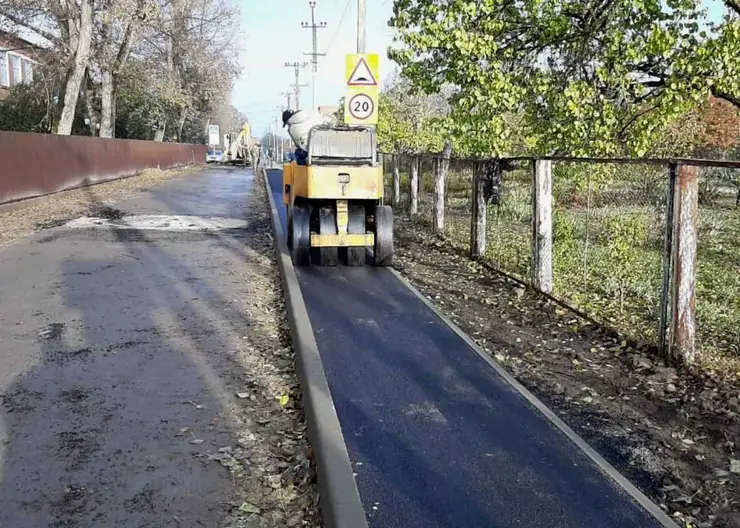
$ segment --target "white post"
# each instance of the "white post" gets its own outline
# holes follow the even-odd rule
[[[532,279],[534,287],[541,291],[550,294],[553,288],[552,243],[552,160],[535,160],[533,171],[533,216],[532,221],[533,225],[532,248]]]

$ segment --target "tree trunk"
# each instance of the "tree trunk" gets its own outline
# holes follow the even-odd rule
[[[159,122],[156,130],[154,136],[154,141],[158,142],[162,142],[164,139],[166,130],[167,122],[166,118],[162,118]]]
[[[76,108],[82,83],[84,79],[87,66],[92,34],[92,6],[90,0],[81,0],[79,26],[79,33],[75,50],[73,64],[66,76],[64,100],[61,114],[56,133],[62,135],[70,135],[72,130]]]
[[[98,120],[97,113],[93,105],[93,97],[94,95],[92,83],[89,77],[89,71],[83,84],[83,95],[85,106],[86,115],[89,122],[89,125],[91,136],[95,137],[98,133]]]
[[[187,117],[187,108],[183,106],[181,109],[179,118],[178,123],[178,128],[176,140],[178,142],[183,142],[182,136],[185,122]]]
[[[112,73],[107,68],[103,68],[102,73],[101,96],[101,114],[100,137],[105,138],[114,138],[113,104],[114,106],[114,78]]]
[[[393,154],[393,172],[392,176],[393,180],[392,197],[392,205],[394,209],[399,207],[400,203],[400,158],[400,154]]]
[[[410,174],[410,214],[418,214],[419,179],[419,167],[420,159],[418,156],[414,156],[411,161]]]
[[[436,160],[436,168],[434,178],[434,189],[433,228],[436,233],[441,234],[444,232],[445,220],[445,192],[447,175],[449,168],[449,163],[451,152],[451,143],[447,141],[444,148],[441,159]]]

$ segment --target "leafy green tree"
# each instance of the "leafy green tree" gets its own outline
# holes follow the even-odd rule
[[[450,98],[453,136],[463,139],[466,150],[504,155],[522,146],[538,154],[563,153],[578,155],[645,154],[655,134],[673,119],[705,100],[708,93],[740,105],[740,18],[729,15],[718,25],[708,23],[706,10],[692,0],[436,0],[395,0],[391,26],[398,30],[402,47],[388,51],[414,86],[432,94],[446,84],[456,87]],[[521,118],[524,134],[516,139],[510,121]],[[735,0],[724,0],[729,11],[740,15],[740,4]]]

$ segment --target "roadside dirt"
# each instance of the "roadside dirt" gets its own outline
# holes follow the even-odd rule
[[[250,284],[250,307],[247,312],[252,325],[261,330],[250,335],[245,350],[232,352],[240,357],[234,359],[248,371],[236,375],[234,387],[236,398],[232,411],[245,426],[244,431],[237,434],[230,445],[204,455],[204,461],[220,464],[230,472],[237,499],[225,527],[234,528],[321,526],[318,504],[318,494],[304,416],[301,409],[299,388],[286,318],[284,301],[275,259],[268,199],[264,186],[257,182],[254,186],[245,208],[249,234],[246,244],[254,251],[253,261],[246,266],[244,279]],[[270,274],[260,273],[259,269],[270,269]]]
[[[736,377],[664,367],[661,361],[579,318],[540,295],[472,261],[407,218],[396,219],[396,254],[393,265],[483,348],[552,409],[604,457],[683,526],[707,528],[740,528],[740,380]]]
[[[7,205],[0,205],[0,247],[40,230],[61,225],[72,219],[91,213],[95,205],[89,202],[89,189],[93,190],[96,197],[105,204],[111,205],[129,198],[139,192],[143,192],[160,183],[194,173],[195,167],[169,170],[150,169],[132,177],[101,184],[85,189],[78,189]]]

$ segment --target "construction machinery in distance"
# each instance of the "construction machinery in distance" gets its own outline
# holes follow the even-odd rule
[[[283,201],[287,208],[288,243],[294,265],[305,266],[312,263],[324,266],[335,266],[342,260],[349,266],[365,266],[368,253],[375,266],[390,266],[393,254],[393,213],[391,207],[383,203],[384,191],[382,167],[378,158],[376,133],[373,127],[337,125],[330,119],[308,111],[287,112],[282,118],[297,149],[295,159],[283,165]]]
[[[256,164],[252,154],[251,133],[251,128],[249,123],[245,122],[238,134],[225,134],[224,138],[225,146],[225,150],[222,159],[223,162],[231,164],[243,164],[245,167]]]

